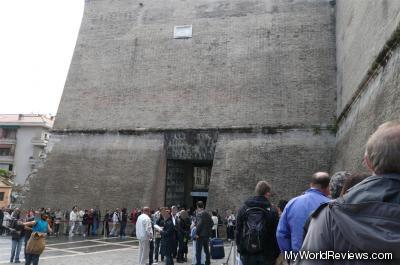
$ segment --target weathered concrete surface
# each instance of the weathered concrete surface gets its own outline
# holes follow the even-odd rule
[[[333,119],[336,76],[334,18],[333,9],[328,0],[258,0],[244,1],[240,0],[158,1],[150,0],[134,1],[91,0],[86,2],[84,17],[55,124],[55,129],[89,130],[94,129],[175,128],[206,128],[240,126],[249,127],[260,125],[300,125],[331,124]],[[193,24],[193,39],[173,39],[174,25]]]
[[[397,50],[381,73],[371,82],[358,101],[356,102],[348,115],[340,126],[337,137],[336,162],[334,166],[334,170],[365,171],[366,169],[362,164],[365,147],[368,137],[375,131],[378,126],[384,122],[400,118],[400,49]]]
[[[366,75],[369,68],[387,41],[400,22],[400,1],[396,0],[336,0],[336,23],[337,63],[337,79],[338,93],[337,98],[338,110],[338,115],[343,110],[344,106],[348,103],[364,77]]]
[[[310,175],[318,171],[329,171],[335,140],[334,136],[328,131],[322,131],[316,135],[313,131],[293,130],[293,131],[268,135],[262,134],[245,135],[241,134],[231,134],[219,135],[213,166],[207,207],[211,210],[216,209],[222,210],[229,209],[235,209],[241,205],[248,196],[253,195],[256,183],[260,180],[266,180],[273,186],[274,200],[276,202],[281,199],[289,199],[302,193],[308,187]]]
[[[76,204],[85,208],[97,206],[103,209],[107,207],[128,207],[148,205],[156,207],[164,204],[165,185],[159,185],[165,183],[165,160],[164,139],[162,135],[137,136],[115,135],[52,135],[52,141],[57,141],[54,146],[43,169],[39,171],[36,178],[31,181],[31,190],[25,201],[24,208],[45,206],[69,208]]]
[[[377,55],[381,52],[393,33],[400,25],[400,1],[392,0],[379,1],[367,0],[356,0],[352,1],[338,0],[336,17],[337,33],[338,95],[338,115],[346,104],[352,105],[340,121],[337,135],[336,158],[332,170],[367,171],[362,164],[365,146],[367,139],[382,122],[400,118],[400,65],[400,49],[388,53],[391,57],[384,67],[377,68],[377,75],[371,78],[367,74],[368,69],[371,68]],[[371,80],[362,88],[361,93],[355,101],[350,100],[354,93],[367,76]]]

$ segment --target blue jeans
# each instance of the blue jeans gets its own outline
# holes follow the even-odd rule
[[[30,254],[26,254],[26,258],[25,265],[29,265],[33,264],[34,265],[38,265],[39,263],[39,256],[41,255]]]
[[[98,223],[99,222],[95,221],[93,223],[92,231],[92,235],[97,235]]]
[[[127,224],[122,222],[120,228],[120,237],[126,236],[125,232],[126,226]]]
[[[22,237],[19,239],[13,239],[12,242],[11,256],[10,261],[13,262],[15,256],[15,262],[19,261],[19,258],[22,244],[24,243],[24,238]]]

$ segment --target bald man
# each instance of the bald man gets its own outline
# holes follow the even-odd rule
[[[329,194],[329,186],[330,178],[328,173],[324,172],[318,172],[312,175],[310,183],[310,188],[301,195],[290,200],[286,206],[281,216],[278,226],[276,235],[279,247],[282,253],[291,251],[298,252],[302,246],[303,240],[303,227],[306,221],[313,211],[317,209],[322,204],[330,201]]]
[[[137,238],[139,241],[139,265],[146,265],[146,262],[149,257],[150,244],[150,240],[153,238],[153,234],[150,216],[151,215],[151,211],[149,207],[143,207],[142,214],[138,217],[136,225],[136,234]]]

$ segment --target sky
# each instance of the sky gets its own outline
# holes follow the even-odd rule
[[[0,0],[0,110],[0,114],[27,114],[31,113],[55,115],[59,104],[76,42],[83,13],[84,5],[84,0]]]

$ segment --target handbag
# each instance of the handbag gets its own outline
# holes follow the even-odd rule
[[[33,232],[27,244],[26,251],[27,254],[41,255],[45,248],[45,235],[37,232]]]

